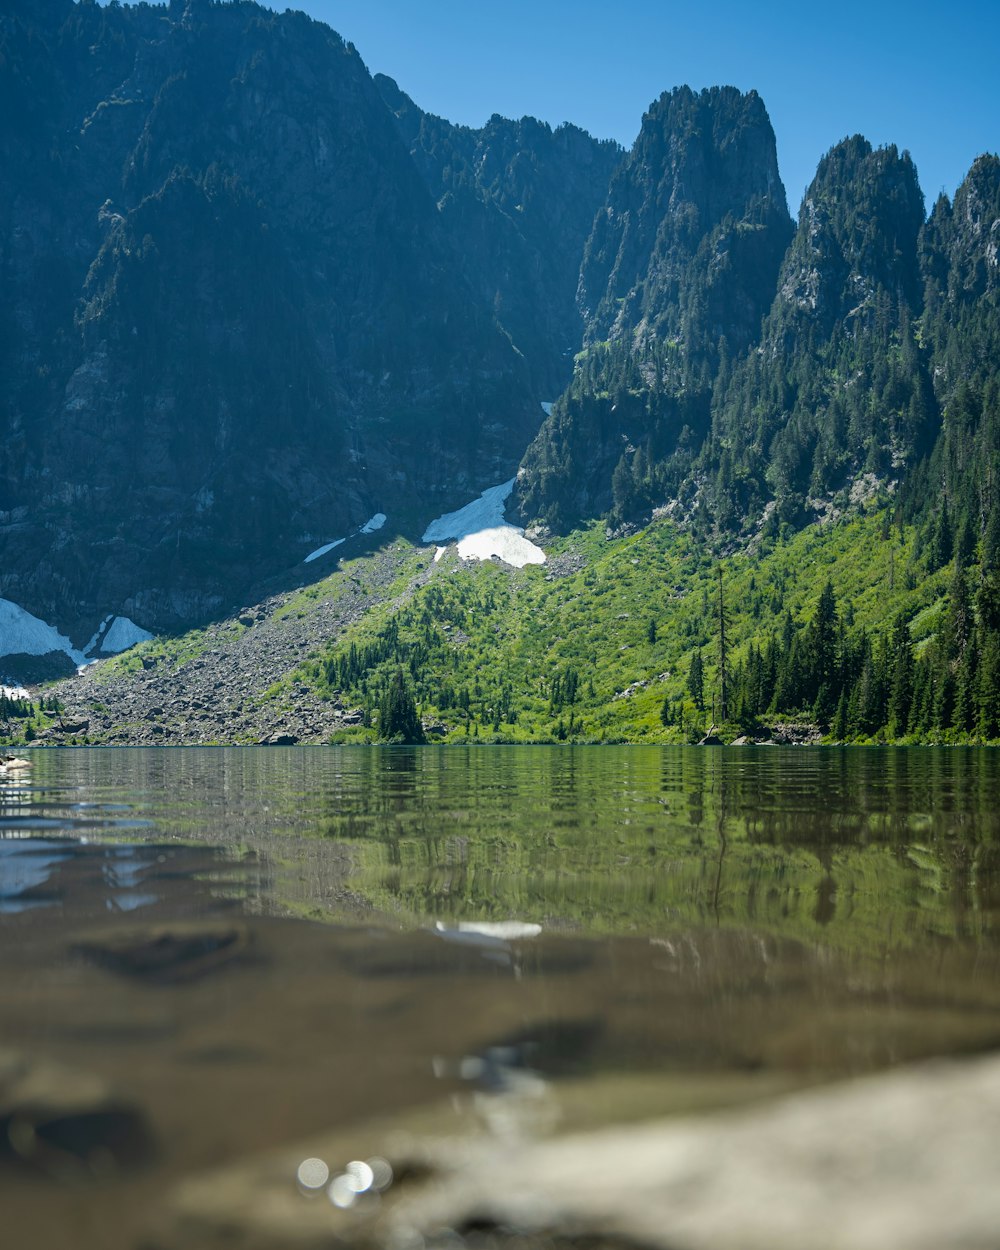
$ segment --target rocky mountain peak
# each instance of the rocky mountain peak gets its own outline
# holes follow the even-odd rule
[[[919,307],[919,279],[916,258],[917,237],[924,221],[924,202],[913,163],[907,151],[900,154],[894,145],[876,149],[863,137],[855,134],[834,146],[820,161],[816,174],[803,199],[797,232],[779,278],[779,300],[817,320],[827,333],[837,320],[870,302],[879,288],[905,299],[913,311]]]
[[[713,351],[721,334],[735,346],[743,346],[755,334],[764,307],[759,294],[767,269],[776,269],[790,232],[790,220],[778,170],[774,134],[760,96],[725,86],[697,92],[683,86],[662,95],[645,114],[638,138],[613,179],[605,205],[596,218],[583,260],[578,297],[586,322],[588,343],[632,333],[680,340],[689,357]],[[694,284],[706,287],[708,298],[693,300],[689,295]]]

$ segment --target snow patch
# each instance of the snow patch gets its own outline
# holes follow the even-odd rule
[[[39,656],[54,651],[63,651],[78,665],[85,663],[85,655],[73,647],[70,639],[60,634],[55,628],[8,600],[0,599],[0,655],[24,654]]]
[[[113,619],[112,615],[108,615],[102,621],[98,628],[83,649],[85,655],[90,655],[95,649],[102,634]]]
[[[480,497],[454,512],[446,514],[432,522],[421,537],[423,542],[438,542],[450,539],[458,540],[487,528],[504,524],[504,510],[506,501],[513,489],[515,478],[483,491]]]
[[[140,643],[152,640],[153,635],[137,625],[129,618],[116,615],[101,644],[101,651],[110,654],[117,654],[130,648]]]
[[[379,512],[371,517],[356,533],[361,534],[371,534],[383,528],[387,520],[386,514]],[[322,546],[311,552],[304,558],[303,563],[310,563],[320,558],[347,541],[345,538],[340,538]]]
[[[4,697],[14,700],[23,700],[32,698],[30,692],[22,686],[13,686],[0,684],[0,697]]]
[[[436,546],[434,558],[435,563],[439,562],[445,554],[447,550],[447,546]]]
[[[442,543],[450,539],[458,541],[459,557],[484,560],[496,556],[506,563],[519,568],[529,564],[543,564],[546,560],[545,552],[523,537],[523,530],[503,520],[505,504],[513,489],[515,478],[506,482],[483,491],[480,497],[462,508],[438,518],[429,525],[422,536],[422,542]],[[436,553],[435,560],[440,559],[440,555]]]
[[[546,557],[543,551],[524,537],[521,530],[510,524],[486,529],[465,537],[458,542],[458,554],[463,559],[486,560],[494,556],[511,566],[521,568],[528,564],[545,564]]]
[[[553,407],[553,402],[541,401],[541,407],[546,416],[550,415]]]
[[[345,542],[346,539],[341,538],[327,544],[315,550],[305,557],[303,563],[308,563],[314,561]]]

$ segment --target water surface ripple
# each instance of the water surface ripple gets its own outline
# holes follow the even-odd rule
[[[470,748],[89,749],[33,752],[31,773],[0,786],[0,1067],[31,1074],[29,1103],[0,1078],[0,1202],[5,1213],[5,1247],[72,1244],[80,1250],[143,1246],[148,1220],[183,1178],[313,1134],[379,1121],[413,1126],[418,1108],[447,1131],[475,1120],[481,1132],[530,1133],[721,1105],[932,1055],[976,1052],[1000,1044],[1000,757],[985,749]]]

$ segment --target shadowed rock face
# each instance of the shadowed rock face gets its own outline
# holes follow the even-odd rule
[[[744,94],[733,88],[715,88],[696,93],[684,87],[663,94],[646,113],[636,143],[612,180],[605,205],[595,219],[580,275],[579,296],[589,344],[633,332],[680,339],[685,353],[696,358],[715,349],[720,335],[728,338],[730,351],[745,347],[757,334],[760,318],[769,301],[773,277],[792,230],[778,170],[774,134],[761,98],[754,92]]]
[[[934,374],[935,391],[945,402],[964,381],[984,386],[995,376],[995,366],[1000,353],[1000,159],[995,155],[979,156],[951,203],[942,195],[934,207],[920,237],[920,258],[925,300],[924,331],[936,350],[937,364]]]
[[[5,456],[0,475],[0,594],[83,635],[107,610],[124,605],[147,628],[170,626],[218,611],[257,577],[295,564],[316,542],[353,531],[375,512],[440,511],[439,501],[508,476],[541,417],[526,365],[458,257],[449,230],[354,47],[301,14],[276,15],[252,5],[104,8],[53,3],[43,7],[19,3],[0,19],[0,42],[5,64],[0,152],[8,176],[0,193],[0,269],[5,288],[0,354]]]
[[[615,173],[585,247],[577,296],[585,328],[587,358],[524,455],[515,501],[523,519],[541,518],[559,528],[619,506],[623,497],[613,480],[621,461],[630,474],[637,468],[630,458],[640,448],[645,465],[697,450],[707,430],[711,387],[724,361],[755,343],[792,230],[777,163],[774,133],[760,96],[726,87],[696,93],[685,87],[664,94],[649,108],[634,146]],[[622,514],[642,512],[645,501],[623,507]]]
[[[555,129],[528,116],[516,121],[493,115],[481,130],[456,125],[422,111],[391,78],[378,74],[375,80],[439,212],[473,286],[495,312],[528,363],[538,396],[553,399],[566,387],[585,327],[576,300],[581,258],[597,212],[605,198],[609,182],[624,153],[615,142],[597,140],[568,122]]]

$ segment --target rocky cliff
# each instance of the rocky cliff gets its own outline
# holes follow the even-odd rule
[[[648,110],[633,148],[614,175],[584,250],[578,292],[587,352],[567,395],[559,402],[525,456],[519,478],[519,505],[525,518],[540,517],[558,526],[614,508],[623,515],[640,512],[667,483],[649,481],[650,468],[700,445],[707,423],[710,390],[721,360],[755,341],[792,228],[778,171],[773,130],[759,95],[723,87],[696,93],[685,87],[665,94]]]
[[[397,523],[411,513],[433,515],[449,500],[509,475],[542,416],[530,371],[456,247],[448,226],[356,50],[326,27],[294,12],[278,16],[253,4],[119,8],[56,1],[40,6],[19,2],[0,19],[3,93],[0,150],[7,175],[0,190],[0,272],[6,293],[0,359],[5,454],[0,476],[0,593],[83,640],[107,611],[123,611],[154,630],[209,616],[263,575],[293,566],[317,545],[352,533],[378,510]]]
[[[576,301],[581,259],[598,210],[623,153],[616,143],[596,140],[579,128],[566,123],[554,130],[530,116],[513,121],[494,114],[480,130],[459,126],[421,111],[391,79],[377,75],[376,81],[437,207],[464,271],[484,302],[490,306],[528,363],[537,393],[552,400],[567,386],[584,331],[584,320]]]
[[[760,344],[716,381],[712,431],[702,462],[715,515],[724,526],[737,525],[773,498],[779,516],[792,521],[805,519],[814,503],[868,475],[869,485],[896,483],[906,467],[930,448],[935,415],[927,368],[913,336],[921,298],[916,244],[924,216],[923,198],[910,156],[891,147],[875,149],[860,135],[846,139],[824,156],[802,202],[797,229],[778,273],[776,296],[762,326]]]

